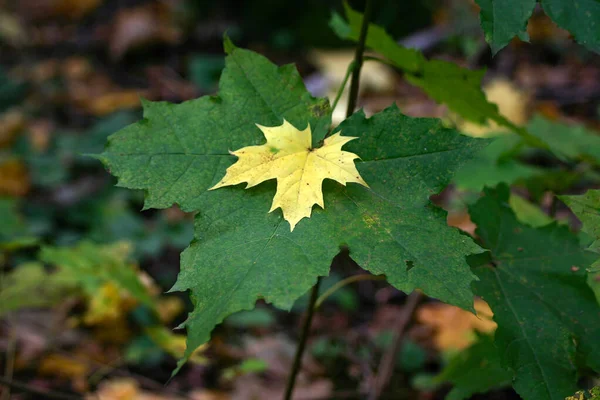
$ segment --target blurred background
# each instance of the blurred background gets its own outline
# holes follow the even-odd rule
[[[339,40],[327,25],[332,11],[343,12],[341,0],[274,1],[267,0],[0,0],[0,400],[57,398],[128,399],[280,399],[293,356],[306,299],[301,299],[290,314],[259,302],[255,310],[233,315],[214,331],[212,340],[165,386],[185,346],[184,332],[175,330],[191,308],[185,293],[167,294],[179,271],[179,254],[193,237],[193,217],[176,208],[143,211],[143,193],[118,188],[99,162],[85,154],[101,153],[108,135],[141,118],[140,98],[179,102],[216,92],[223,64],[222,37],[226,31],[236,45],[258,51],[278,64],[295,63],[313,95],[334,97],[353,55],[353,44]],[[419,49],[429,57],[447,60],[472,68],[487,68],[485,92],[507,118],[521,126],[534,120],[540,130],[556,133],[556,148],[571,146],[571,127],[596,145],[600,112],[600,59],[577,44],[537,8],[528,26],[531,44],[515,41],[493,58],[479,25],[477,5],[471,0],[428,0],[416,2],[376,0],[374,19],[402,44]],[[372,380],[379,358],[391,346],[392,330],[406,296],[380,280],[364,280],[336,291],[319,309],[294,399],[362,399]],[[486,303],[478,302],[479,317],[429,299],[419,309],[398,356],[394,378],[384,399],[442,399],[451,386],[435,378],[450,359],[496,328]],[[552,216],[577,225],[567,209],[553,200],[552,192],[574,192],[600,186],[597,174],[537,152],[514,155],[517,168],[497,179],[514,184],[520,214],[541,224]],[[463,123],[391,68],[368,61],[363,71],[359,104],[370,115],[395,102],[406,115],[438,117],[472,135],[485,136],[500,129]],[[474,229],[464,205],[478,194],[483,182],[468,173],[495,162],[490,153],[434,201],[449,210],[449,223],[471,233]],[[322,287],[325,291],[341,280],[363,272],[346,257],[340,256]],[[490,394],[472,398],[518,399],[506,381]],[[334,125],[345,117],[345,96],[334,114]],[[349,1],[352,7],[362,11],[365,1]]]

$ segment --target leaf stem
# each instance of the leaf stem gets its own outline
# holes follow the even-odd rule
[[[354,111],[357,102],[360,77],[360,73],[362,68],[366,39],[370,20],[373,8],[373,0],[367,0],[366,3],[359,37],[354,59],[354,71],[353,69],[351,84],[349,98],[346,116],[349,117]]]
[[[332,110],[336,110],[335,109],[343,93],[347,83],[351,75],[354,70],[356,65],[354,61],[353,61],[348,65],[345,76],[340,87],[337,92],[336,97],[331,107]]]
[[[406,299],[406,303],[398,320],[392,345],[393,346],[384,353],[380,362],[375,380],[370,392],[368,399],[373,400],[379,399],[382,393],[392,376],[398,351],[399,351],[406,333],[406,329],[415,311],[423,296],[421,292],[415,289]]]
[[[329,297],[335,292],[343,287],[355,282],[367,280],[386,280],[385,276],[381,275],[360,274],[348,277],[338,282],[323,293],[316,301],[315,308],[319,308],[325,300]]]
[[[284,398],[284,400],[291,400],[296,379],[296,378],[301,366],[302,357],[310,331],[310,329],[315,309],[316,309],[315,304],[317,300],[321,280],[320,276],[311,291],[309,303],[307,307],[306,315],[302,331],[291,370],[286,387]]]

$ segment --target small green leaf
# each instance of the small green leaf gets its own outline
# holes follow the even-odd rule
[[[499,114],[497,105],[488,101],[481,87],[481,83],[485,70],[471,70],[461,67],[454,63],[437,60],[432,60],[424,63],[421,72],[415,75],[407,74],[406,79],[411,83],[421,88],[438,103],[446,104],[454,112],[466,119],[481,124],[485,124],[489,118],[502,125],[507,126],[512,129],[512,125],[504,117]]]
[[[39,263],[26,263],[18,266],[10,273],[3,277],[1,284],[0,297],[0,317],[2,317],[7,313],[27,308],[48,307],[56,304],[65,299],[67,294],[73,291],[76,285],[73,278],[67,274],[60,272],[50,273],[45,270],[43,265]]]
[[[458,186],[462,188],[480,191],[486,186],[495,186],[500,183],[504,183],[511,184],[529,178],[534,178],[542,174],[544,170],[540,168],[527,165],[511,157],[503,157],[506,153],[511,151],[522,139],[515,135],[504,135],[493,139],[493,142],[481,151],[471,160],[458,170],[455,177],[455,181]]]
[[[590,235],[594,238],[594,244],[593,242],[589,249],[595,251],[600,250],[600,190],[588,190],[584,195],[566,195],[558,196],[560,200],[564,202],[582,222],[583,226],[582,230]]]
[[[531,134],[547,144],[550,150],[556,155],[561,158],[580,159],[596,164],[600,164],[600,136],[596,133],[587,129],[581,125],[569,125],[551,121],[540,116],[535,116],[528,125],[528,130]]]
[[[485,34],[485,38],[491,47],[494,55],[511,41],[515,36],[519,36],[521,40],[528,41],[529,39],[526,29],[528,20],[532,14],[537,0],[476,0],[477,4],[481,7],[480,16],[481,26]]]
[[[451,358],[449,362],[444,368],[441,373],[434,378],[437,383],[449,382],[453,384],[453,388],[447,395],[446,400],[461,400],[471,398],[474,394],[483,393],[496,389],[499,389],[510,385],[512,380],[512,375],[501,363],[499,352],[494,344],[493,336],[487,335],[481,335],[477,341],[464,351],[459,352]]]
[[[398,45],[394,39],[386,33],[384,29],[376,24],[370,23],[368,33],[366,40],[366,46],[382,54],[400,68],[407,72],[417,73],[421,70],[425,59],[421,52]],[[344,1],[345,14],[349,21],[344,21],[338,14],[334,14],[330,21],[330,25],[334,31],[340,38],[354,41],[358,41],[363,18],[362,14],[354,10]]]
[[[30,235],[29,231],[20,214],[18,208],[19,204],[16,198],[6,197],[0,197],[0,221],[3,221],[0,224],[0,250],[11,251],[26,247],[31,247],[38,244],[38,238]]]
[[[525,399],[561,399],[576,391],[577,369],[575,364],[576,352],[580,353],[588,366],[600,372],[600,313],[594,295],[586,283],[586,269],[596,258],[595,254],[582,250],[576,237],[564,226],[554,223],[538,229],[519,223],[508,203],[509,192],[507,186],[501,186],[496,190],[486,190],[485,195],[470,209],[471,217],[478,227],[477,232],[484,246],[491,251],[492,264],[477,262],[478,257],[470,260],[473,270],[480,280],[474,283],[474,291],[488,302],[494,313],[494,319],[498,324],[495,341],[498,348],[503,349],[501,353],[502,362],[515,373],[514,388]]]
[[[536,205],[516,194],[511,194],[509,200],[509,204],[515,215],[518,220],[523,223],[533,227],[542,227],[555,221]]]

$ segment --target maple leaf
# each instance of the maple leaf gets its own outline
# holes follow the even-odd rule
[[[312,138],[310,124],[302,132],[284,119],[281,126],[267,127],[256,124],[263,133],[267,141],[264,145],[249,146],[230,153],[238,157],[238,161],[227,169],[225,177],[209,190],[213,190],[224,186],[235,185],[246,182],[248,189],[270,179],[277,179],[277,189],[269,213],[280,207],[285,219],[289,222],[291,232],[300,220],[311,215],[312,205],[317,204],[324,209],[322,183],[324,179],[332,179],[344,185],[349,182],[357,183],[369,187],[357,170],[353,160],[360,158],[354,153],[342,151],[342,146],[357,137],[341,136],[341,131],[325,139],[322,147],[316,149],[311,147]]]

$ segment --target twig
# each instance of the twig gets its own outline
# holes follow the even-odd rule
[[[361,69],[362,69],[364,51],[368,29],[373,7],[373,0],[367,0],[366,3],[359,37],[354,59],[354,69],[352,75],[352,77],[347,112],[347,117],[353,113],[357,102]]]
[[[3,377],[0,377],[0,384],[18,391],[20,391],[39,396],[42,396],[42,398],[64,400],[80,400],[85,397],[78,395],[74,395],[47,390],[40,389],[20,382],[9,380]]]
[[[355,64],[353,60],[349,65],[348,64],[347,70],[341,85],[337,92],[336,97],[331,107],[332,110],[336,110],[335,109],[345,89],[347,82],[355,67]]]
[[[407,327],[422,297],[422,293],[415,289],[408,297],[402,313],[399,318],[398,323],[395,329],[395,336],[391,348],[384,353],[380,362],[375,380],[368,398],[370,400],[375,400],[379,399],[383,391],[387,385],[393,373],[396,357],[404,338]]]
[[[355,282],[367,280],[386,280],[385,276],[381,275],[360,274],[358,275],[353,275],[342,280],[338,282],[330,288],[323,293],[318,299],[316,303],[315,308],[319,308],[325,300],[329,297],[335,292],[341,288]]]
[[[305,319],[299,343],[296,352],[289,378],[286,387],[284,399],[287,400],[291,400],[294,387],[297,375],[300,369],[303,354],[309,334],[315,309],[315,305],[318,295],[321,279],[320,276],[312,289]]]

